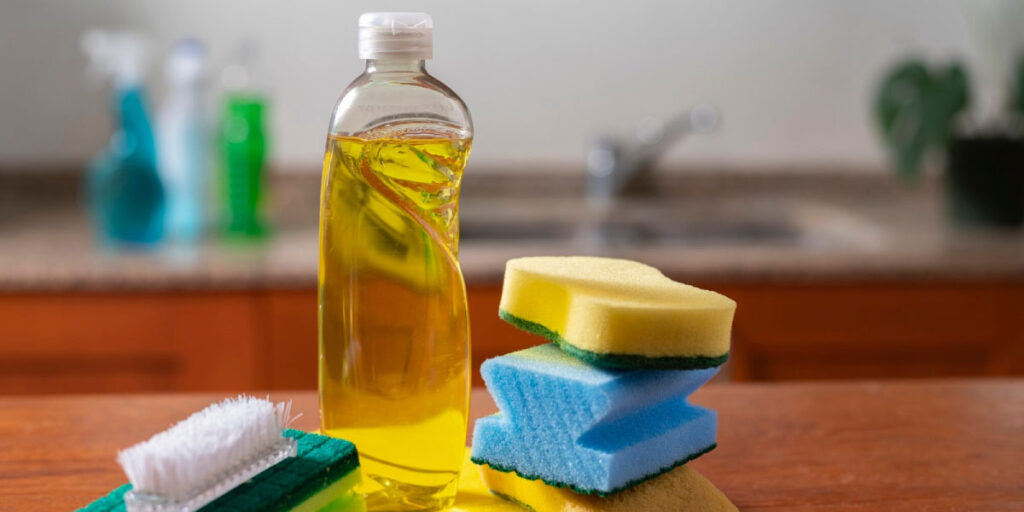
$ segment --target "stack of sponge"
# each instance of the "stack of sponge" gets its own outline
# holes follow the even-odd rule
[[[687,403],[688,396],[712,377],[728,356],[730,331],[735,302],[721,295],[673,281],[654,268],[627,260],[587,257],[539,257],[510,260],[507,265],[499,315],[513,325],[546,338],[549,343],[484,361],[481,373],[501,412],[478,421],[473,435],[472,461],[479,465],[484,484],[493,492],[540,512],[630,510],[635,512],[674,510],[725,511],[736,510],[726,497],[696,471],[682,465],[716,447],[717,418],[716,412]]]

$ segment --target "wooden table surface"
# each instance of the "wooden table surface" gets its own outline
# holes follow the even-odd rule
[[[709,385],[695,393],[693,402],[719,410],[719,448],[692,464],[732,499],[741,511],[1024,511],[1024,380],[917,381]],[[0,511],[67,511],[84,505],[125,481],[114,459],[117,450],[143,439],[224,395],[175,394],[167,395],[0,397]],[[295,427],[316,429],[317,403],[313,391],[272,394],[271,399],[294,399],[294,410],[304,413]],[[473,418],[495,411],[487,392],[474,390],[472,413]]]

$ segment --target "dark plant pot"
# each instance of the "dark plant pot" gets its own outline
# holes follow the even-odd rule
[[[1024,224],[1024,139],[1001,136],[956,137],[949,143],[946,179],[946,190],[949,213],[955,223],[974,226],[1018,227]]]

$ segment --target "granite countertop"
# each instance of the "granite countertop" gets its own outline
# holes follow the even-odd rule
[[[783,210],[796,213],[792,223],[805,223],[806,236],[796,241],[733,240],[724,242],[587,244],[570,235],[531,240],[488,236],[488,227],[513,219],[526,228],[543,230],[555,219],[562,223],[586,224],[595,215],[584,200],[578,178],[486,175],[467,181],[462,200],[463,241],[459,255],[467,283],[499,283],[506,259],[524,255],[585,253],[632,258],[657,266],[670,275],[693,282],[775,282],[787,284],[891,280],[930,281],[1024,281],[1024,235],[1020,230],[1007,232],[971,231],[953,228],[944,221],[939,185],[933,180],[913,189],[900,186],[884,174],[859,172],[829,174],[708,172],[689,175],[671,175],[660,187],[663,198],[626,199],[615,211],[615,216],[636,216],[640,221],[672,225],[710,218],[741,216],[748,219]],[[49,178],[0,187],[0,292],[91,290],[309,289],[316,285],[318,176],[294,175],[274,178],[273,235],[264,242],[245,244],[208,240],[189,250],[168,247],[152,252],[103,252],[95,245],[76,193],[77,181],[69,178]]]

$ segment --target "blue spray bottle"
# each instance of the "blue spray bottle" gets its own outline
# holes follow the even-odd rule
[[[164,230],[165,193],[157,172],[156,148],[142,81],[145,53],[141,39],[134,35],[96,31],[87,33],[82,39],[82,47],[89,58],[92,70],[111,82],[111,110],[113,130],[109,143],[91,162],[87,180],[87,187],[90,210],[100,242],[110,247],[150,246],[161,240]]]

